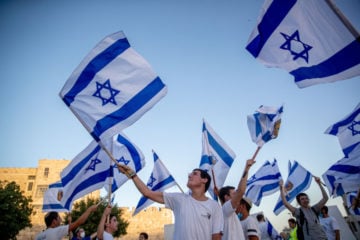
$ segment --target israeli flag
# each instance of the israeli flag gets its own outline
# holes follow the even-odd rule
[[[129,138],[123,133],[116,136],[113,142],[112,147],[112,152],[113,156],[118,163],[129,166],[132,169],[137,173],[144,168],[145,164],[145,158],[141,150],[133,143],[129,139]],[[115,192],[119,188],[126,182],[128,181],[128,177],[120,172],[119,171],[115,163],[111,161],[111,169],[109,177],[106,180],[105,188],[108,192],[111,184],[111,192]]]
[[[350,153],[348,158],[344,158],[340,160],[330,167],[322,176],[323,179],[328,189],[330,194],[334,197],[341,196],[346,193],[359,190],[360,188],[360,144],[354,151]]]
[[[164,165],[155,152],[153,152],[154,161],[154,165],[153,170],[151,174],[147,183],[147,187],[153,191],[158,191],[163,192],[167,189],[171,187],[176,185],[176,181]],[[142,196],[139,201],[133,215],[134,216],[140,212],[142,210],[149,206],[153,203],[153,201],[143,196]]]
[[[118,173],[118,168],[114,169],[113,162],[107,154],[96,141],[92,141],[82,152],[77,155],[61,173],[61,179],[63,186],[63,196],[61,203],[66,209],[70,210],[73,202],[74,201],[94,191],[113,184],[111,181],[109,184],[109,180],[114,180],[111,178],[115,169]],[[123,159],[127,160],[129,158],[119,158],[119,155],[123,152],[125,148],[122,143],[126,140],[130,142],[124,134],[103,140],[102,142],[104,146],[113,156],[119,163]],[[141,169],[144,163],[140,161],[135,167],[136,170]],[[134,168],[133,161],[130,165]]]
[[[115,135],[138,120],[141,116],[155,105],[167,92],[167,88],[161,80],[152,69],[148,62],[131,47],[123,32],[116,32],[103,39],[84,59],[71,75],[65,84],[60,93],[62,99],[93,137],[97,141],[111,137]]]
[[[346,116],[345,118],[329,127],[325,132],[325,133],[337,136],[340,144],[345,155],[346,158],[356,147],[360,145],[360,102],[356,107],[353,112]]]
[[[42,212],[48,212],[52,211],[63,212],[68,212],[68,210],[63,207],[60,202],[62,198],[63,194],[63,187],[61,181],[60,181],[50,184],[47,190],[44,195],[43,199],[43,203]]]
[[[317,84],[337,81],[351,78],[360,75],[360,43],[357,39],[358,33],[354,34],[345,26],[329,5],[334,1],[304,0],[266,0],[261,9],[257,27],[253,31],[250,35],[246,49],[256,58],[267,67],[276,67],[284,69],[294,76],[295,82],[299,88],[303,88]]]
[[[280,106],[279,108],[267,106],[261,106],[257,109],[255,114],[251,115],[248,115],[247,120],[248,129],[253,142],[257,144],[260,148],[267,142],[277,137],[279,131],[281,120],[281,116],[283,112],[283,106]]]
[[[203,120],[202,137],[202,155],[200,163],[199,168],[207,170],[212,179],[210,186],[208,191],[213,198],[216,199],[214,192],[214,181],[216,182],[216,186],[220,189],[223,185],[230,169],[236,156],[232,149],[227,145],[224,141],[212,128],[205,120]]]
[[[246,197],[250,198],[255,205],[259,207],[262,197],[270,195],[274,193],[279,190],[279,182],[282,178],[281,173],[280,173],[276,159],[275,159],[273,163],[266,161],[258,170],[253,176],[249,178],[247,182],[247,186]]]
[[[293,201],[296,197],[296,195],[307,190],[310,186],[312,179],[312,174],[308,171],[296,161],[295,160],[293,164],[289,161],[288,167],[289,173],[288,172],[288,177],[284,185],[287,192],[285,196],[286,200],[289,202]],[[281,197],[280,196],[274,208],[273,212],[277,215],[287,208],[283,204]]]
[[[281,240],[283,239],[277,231],[273,226],[269,220],[264,221],[267,223],[267,232],[270,237],[271,235],[271,239],[274,240]]]
[[[349,211],[352,215],[360,215],[360,208],[356,208],[354,209],[352,208],[352,204],[355,199],[357,196],[357,191],[355,191],[353,192],[347,193],[346,196],[346,204]]]

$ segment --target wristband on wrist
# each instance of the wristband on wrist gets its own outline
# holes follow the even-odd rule
[[[136,172],[135,171],[131,171],[128,175],[128,179],[129,178],[133,179],[136,175]]]

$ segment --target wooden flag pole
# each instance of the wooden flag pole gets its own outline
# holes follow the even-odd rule
[[[360,34],[351,23],[340,10],[335,4],[333,1],[334,0],[326,0],[326,2],[332,10],[337,16],[344,25],[357,40],[360,41]]]
[[[262,147],[258,146],[254,154],[251,159],[255,161],[255,159],[257,155],[261,148]]]

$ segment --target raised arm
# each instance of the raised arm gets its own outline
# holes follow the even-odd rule
[[[246,161],[246,165],[245,166],[244,171],[240,180],[234,196],[231,200],[232,207],[235,208],[239,205],[240,201],[242,198],[246,190],[247,181],[248,177],[248,172],[250,168],[255,162],[255,160],[251,159],[250,159]]]
[[[316,181],[320,188],[322,195],[322,199],[318,202],[319,208],[320,209],[325,205],[328,200],[328,196],[321,182],[321,179],[319,177],[315,177],[314,175],[315,182]]]
[[[105,228],[105,223],[108,215],[109,216],[111,213],[112,208],[109,204],[104,210],[104,211],[100,220],[97,230],[97,239],[102,240],[103,240],[103,236]]]
[[[93,205],[89,207],[76,221],[69,224],[69,231],[73,231],[85,222],[89,216],[92,212],[96,211],[97,207],[97,205]]]
[[[280,191],[280,195],[283,203],[286,208],[293,214],[294,214],[294,213],[296,209],[296,208],[291,205],[286,199],[285,195],[285,191],[284,187],[283,180],[281,180],[279,181]]]
[[[132,179],[135,185],[142,195],[156,202],[163,204],[164,202],[163,192],[157,191],[153,191],[149,189],[141,179],[137,176],[136,172],[129,167],[125,165],[119,164],[118,167],[119,171],[126,175],[127,177]]]

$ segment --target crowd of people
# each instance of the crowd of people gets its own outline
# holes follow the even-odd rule
[[[293,217],[288,220],[290,232],[281,232],[276,238],[269,233],[267,223],[263,214],[258,214],[256,218],[249,213],[252,207],[252,201],[244,196],[250,167],[256,162],[253,158],[246,161],[243,173],[236,188],[232,186],[224,186],[219,190],[215,187],[214,191],[221,204],[205,195],[211,183],[211,178],[207,171],[197,168],[188,175],[187,187],[189,188],[189,193],[171,193],[150,190],[146,185],[128,165],[118,165],[118,170],[132,180],[142,195],[158,203],[165,204],[165,207],[172,210],[175,218],[173,240],[191,239],[206,240],[230,240],[234,239],[241,240],[267,240],[271,239],[300,240],[312,240],[317,239],[340,240],[340,228],[335,218],[329,216],[326,204],[328,196],[318,177],[314,177],[323,196],[315,205],[311,205],[307,193],[300,193],[295,197],[299,207],[292,206],[285,198],[285,189],[282,179],[279,183],[281,198],[285,207],[290,211]],[[112,240],[115,232],[118,228],[118,217],[111,214],[111,205],[107,206],[103,213],[96,232],[89,236],[85,236],[84,229],[80,227],[86,220],[92,212],[96,211],[98,205],[93,205],[86,210],[77,220],[67,225],[61,225],[62,220],[57,212],[50,212],[45,216],[46,230],[38,234],[35,240],[59,240],[73,230],[75,233],[73,240],[90,239],[95,238],[101,240]],[[138,240],[149,239],[148,233],[141,232]]]

